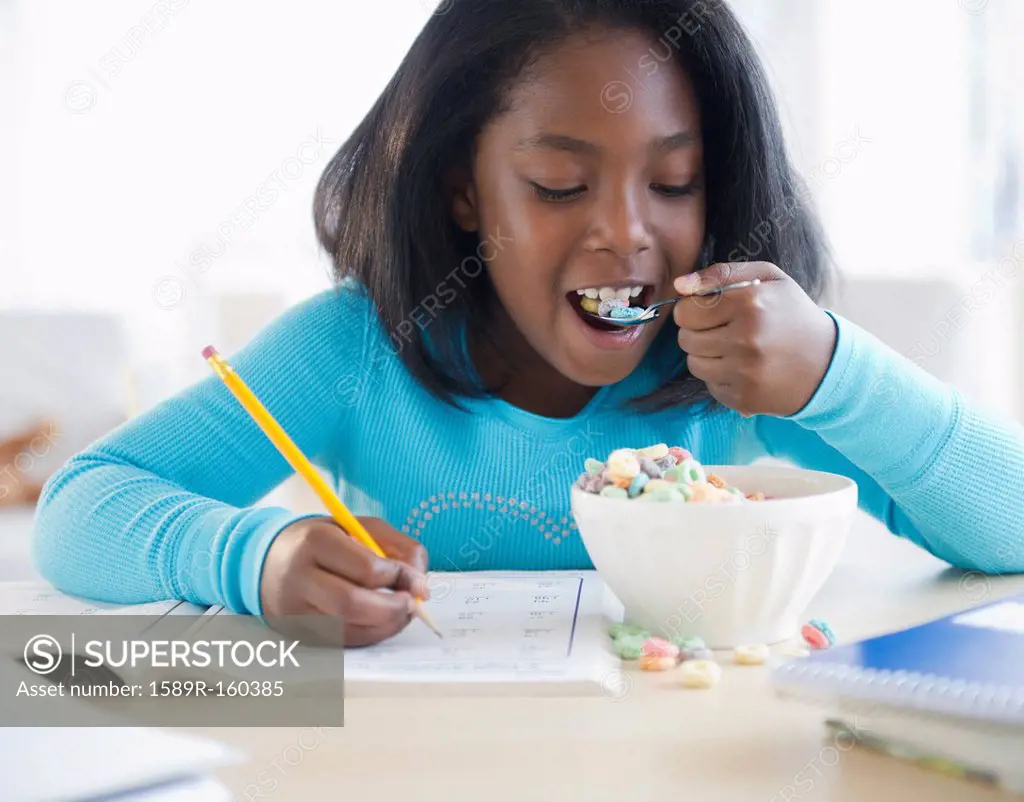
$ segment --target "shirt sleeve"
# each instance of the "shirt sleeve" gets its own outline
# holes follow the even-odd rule
[[[853,323],[835,314],[837,341],[832,363],[817,391],[803,410],[788,418],[758,417],[754,425],[759,441],[769,455],[787,459],[804,467],[848,475],[859,483],[860,507],[884,522],[893,533],[904,536],[955,567],[992,573],[1024,572],[1024,426],[968,402],[960,392],[932,376]]]
[[[261,614],[259,583],[264,557],[277,533],[303,516],[282,508],[253,506],[292,472],[288,464],[220,380],[212,375],[117,429],[68,461],[46,484],[37,509],[32,555],[38,571],[63,592],[122,604],[175,598],[204,605],[221,604],[235,611]],[[359,389],[357,369],[365,355],[368,301],[351,288],[337,288],[323,293],[289,310],[237,354],[226,355],[235,370],[310,460],[326,468],[333,460],[330,450]]]

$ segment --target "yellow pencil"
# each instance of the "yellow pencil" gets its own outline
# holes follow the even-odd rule
[[[386,554],[353,514],[348,509],[269,412],[222,356],[211,345],[201,352],[215,372],[295,471],[311,486],[339,526],[381,558],[386,558]],[[424,608],[422,599],[417,599],[417,616],[439,637],[443,636]]]

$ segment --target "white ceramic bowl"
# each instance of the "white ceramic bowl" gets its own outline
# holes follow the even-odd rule
[[[776,644],[798,634],[807,606],[836,566],[850,529],[858,499],[857,484],[845,476],[794,468],[756,465],[750,466],[704,466],[747,494],[760,490],[773,499],[743,504],[713,504],[674,502],[643,502],[602,497],[572,487],[571,506],[582,540],[597,571],[625,608],[626,620],[666,637],[699,635],[711,649],[729,649],[741,644]]]

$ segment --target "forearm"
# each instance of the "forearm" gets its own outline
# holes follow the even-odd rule
[[[201,605],[222,604],[235,611],[259,613],[259,574],[268,545],[283,527],[302,517],[280,508],[239,508],[186,491],[177,485],[94,450],[75,457],[48,483],[39,505],[33,554],[39,573],[64,592],[110,602],[131,603],[178,598]]]
[[[839,318],[839,335],[834,361],[820,388],[806,408],[788,420],[816,436],[871,480],[866,490],[869,510],[896,532],[903,534],[953,565],[990,572],[1024,571],[1024,427],[973,407],[956,392],[851,323]],[[801,462],[801,454],[770,433],[778,428],[770,424],[764,427],[775,452],[786,452]]]

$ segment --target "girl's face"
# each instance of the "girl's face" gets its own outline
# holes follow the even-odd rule
[[[538,61],[512,92],[510,110],[490,123],[479,135],[471,180],[454,202],[455,219],[465,229],[478,231],[482,241],[501,242],[501,248],[483,248],[492,280],[504,308],[524,339],[545,361],[575,383],[591,387],[618,382],[637,366],[669,314],[649,325],[618,330],[585,322],[580,301],[588,295],[612,290],[635,306],[673,297],[672,279],[695,269],[704,237],[705,216],[699,112],[694,92],[676,62],[655,62],[649,51],[664,52],[665,47],[637,32],[615,31],[576,37]]]

